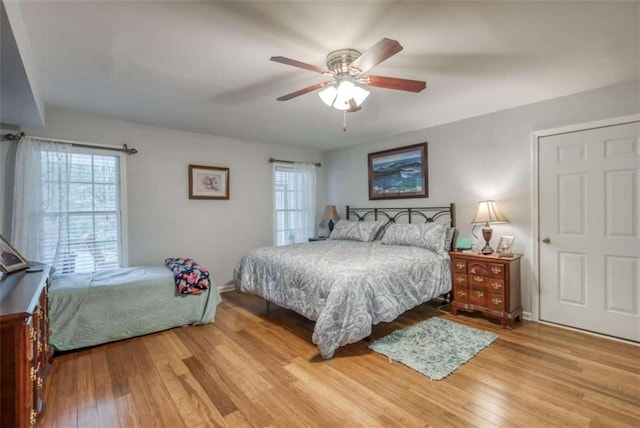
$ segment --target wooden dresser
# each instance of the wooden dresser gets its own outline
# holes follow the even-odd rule
[[[486,316],[500,319],[504,328],[511,328],[514,320],[522,316],[520,284],[520,255],[509,258],[500,258],[494,254],[490,255],[472,254],[450,251],[453,288],[453,299],[449,309],[455,316],[460,310],[469,312],[480,311]]]
[[[43,410],[43,399],[44,381],[49,367],[52,350],[49,346],[48,303],[47,295],[50,268],[45,265],[43,271],[28,273],[24,271],[13,273],[4,277],[0,282],[0,426],[20,428],[35,426],[37,417]]]

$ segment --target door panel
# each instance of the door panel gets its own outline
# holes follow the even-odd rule
[[[574,327],[640,342],[640,223],[639,214],[640,164],[639,145],[640,124],[636,123],[613,126],[546,137],[539,139],[540,301],[540,320]]]

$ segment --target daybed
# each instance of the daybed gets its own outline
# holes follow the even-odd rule
[[[49,292],[50,306],[50,324],[51,332],[50,343],[59,351],[76,349],[146,334],[188,324],[205,324],[214,321],[216,308],[221,299],[218,290],[213,281],[209,289],[198,295],[181,295],[176,292],[176,286],[172,272],[163,265],[114,269],[87,273],[53,276]]]
[[[234,280],[238,291],[255,294],[282,307],[293,310],[316,322],[312,339],[318,347],[323,358],[331,358],[338,347],[361,340],[371,334],[372,326],[380,322],[390,322],[407,310],[451,290],[450,260],[447,251],[453,229],[453,205],[445,208],[375,209],[370,210],[347,208],[347,216],[355,214],[359,221],[371,217],[374,221],[358,222],[339,220],[328,240],[277,247],[266,247],[252,250],[239,261],[234,272]],[[398,218],[412,222],[420,219],[427,224],[395,224]],[[446,226],[435,222],[439,220],[447,222]],[[364,214],[357,214],[358,210],[364,210]]]

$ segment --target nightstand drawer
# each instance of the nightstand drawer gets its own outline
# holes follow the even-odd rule
[[[476,289],[486,289],[491,279],[487,277],[473,274],[469,274],[469,280],[470,286]]]
[[[466,273],[467,271],[467,262],[466,260],[458,259],[453,259],[452,262],[452,267],[454,272]]]
[[[502,312],[503,311],[505,306],[504,303],[504,297],[501,295],[489,294],[487,303],[487,307],[491,310]]]
[[[490,272],[488,264],[484,262],[470,261],[468,264],[468,272],[471,274],[483,276],[489,276],[489,272]]]
[[[487,304],[488,292],[481,290],[470,290],[468,297],[468,302],[473,305],[487,308]]]
[[[462,287],[457,287],[457,285],[454,289],[453,300],[459,303],[466,304],[468,299],[468,294],[466,288]]]
[[[467,275],[465,274],[454,273],[453,276],[453,285],[456,286],[461,286],[466,287],[467,283]]]
[[[504,295],[504,280],[500,279],[490,278],[485,278],[488,283],[488,290],[492,293],[503,295]]]
[[[489,269],[489,275],[495,278],[500,278],[500,279],[504,278],[504,266],[500,264],[490,264],[488,265]]]

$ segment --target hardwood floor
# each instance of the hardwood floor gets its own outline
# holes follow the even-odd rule
[[[38,423],[38,427],[201,427],[216,426],[323,427],[358,426],[416,427],[421,426],[496,426],[507,427],[564,426],[640,426],[640,347],[528,322],[517,323],[511,332],[484,318],[466,315],[454,317],[437,310],[434,303],[426,303],[402,315],[397,321],[374,326],[373,340],[434,315],[499,334],[499,339],[443,381],[432,381],[406,367],[368,349],[365,340],[339,349],[332,360],[321,360],[311,340],[313,324],[295,313],[273,306],[267,316],[264,300],[230,291],[224,294],[213,325],[185,327],[56,356],[45,389],[46,410]]]

